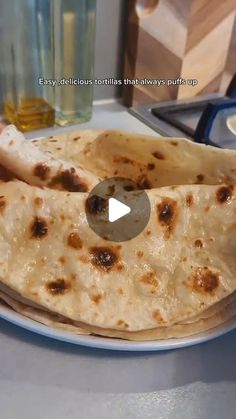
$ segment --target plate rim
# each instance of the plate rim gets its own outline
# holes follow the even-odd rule
[[[108,337],[89,335],[76,335],[71,332],[58,329],[45,325],[16,312],[11,307],[0,305],[0,318],[30,332],[58,341],[79,346],[99,349],[136,352],[154,352],[178,349],[192,346],[207,342],[216,338],[224,335],[236,329],[236,318],[233,318],[218,326],[205,332],[182,338],[148,341],[131,341]]]

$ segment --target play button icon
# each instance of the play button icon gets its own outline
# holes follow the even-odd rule
[[[132,239],[142,232],[149,220],[150,214],[150,203],[147,195],[145,191],[139,189],[135,182],[125,178],[115,177],[103,181],[96,185],[90,193],[86,201],[86,215],[89,226],[97,235],[106,240],[120,242]]]
[[[125,204],[114,198],[110,198],[108,202],[108,218],[110,222],[114,222],[118,220],[131,212],[131,208]]]

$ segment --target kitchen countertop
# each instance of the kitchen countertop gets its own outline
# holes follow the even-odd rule
[[[96,419],[150,419],[223,419],[236,419],[236,331],[213,341],[190,348],[159,353],[129,353],[91,349],[54,341],[23,330],[0,319],[0,406],[2,419]],[[96,106],[92,120],[87,124],[66,128],[62,131],[80,128],[117,128],[149,134],[154,132],[137,120],[118,104],[111,103],[101,106]],[[38,137],[53,132],[52,129],[35,132],[31,137]],[[61,129],[55,128],[53,133]]]

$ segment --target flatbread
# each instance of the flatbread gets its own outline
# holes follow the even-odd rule
[[[70,320],[53,312],[47,311],[39,306],[32,306],[30,301],[23,302],[19,296],[14,298],[8,293],[0,291],[0,306],[5,303],[18,313],[45,325],[49,327],[73,333],[75,335],[87,335],[91,334],[116,338],[120,338],[133,341],[144,341],[160,339],[165,339],[185,337],[207,331],[218,326],[231,319],[236,319],[236,305],[235,303],[236,297],[235,293],[226,298],[201,314],[191,321],[173,325],[169,327],[162,327],[136,332],[123,331],[99,328]]]
[[[27,140],[13,127],[8,127],[0,137],[0,179],[8,182],[0,184],[0,300],[25,316],[52,327],[79,334],[94,334],[140,341],[183,337],[206,331],[236,316],[235,310],[236,288],[236,217],[236,152],[199,145],[184,139],[169,139],[129,134],[117,131],[94,131],[90,130],[50,137],[40,140]],[[114,176],[123,176],[134,180],[140,189],[147,189],[151,207],[151,216],[148,226],[140,235],[130,241],[118,244],[100,239],[90,229],[86,221],[85,208],[88,192],[99,180]],[[69,186],[55,180],[60,174],[70,170],[76,178]],[[46,176],[35,176],[35,168],[39,163],[50,168]],[[26,183],[12,178],[23,179]],[[86,187],[77,187],[80,183]]]
[[[231,186],[215,186],[193,185],[179,186],[173,189],[169,187],[148,191],[151,207],[151,217],[146,229],[136,238],[118,245],[101,239],[92,232],[88,226],[85,214],[86,193],[68,193],[33,187],[19,181],[11,181],[0,185],[0,206],[2,210],[0,220],[0,277],[2,282],[26,298],[54,312],[76,321],[102,328],[135,331],[176,324],[197,315],[233,293],[236,289],[236,227],[235,222],[236,200],[235,188]]]
[[[56,156],[61,158],[64,154],[76,166],[80,166],[101,178],[117,176],[127,177],[135,181],[143,190],[162,186],[192,184],[219,184],[223,183],[236,184],[236,151],[219,149],[214,147],[198,144],[183,138],[170,138],[133,134],[120,131],[109,130],[101,132],[81,131],[69,136],[55,136],[56,142],[51,142],[50,138],[37,142],[37,146],[41,151],[50,150]],[[58,152],[58,146],[62,148]],[[79,137],[79,140],[72,140]]]
[[[1,164],[18,178],[32,185],[39,186],[46,186],[50,188],[75,192],[84,192],[88,191],[98,183],[100,179],[90,172],[79,167],[74,167],[73,164],[67,161],[53,157],[50,151],[40,151],[33,143],[28,141],[14,126],[10,125],[4,129],[0,136],[0,158]]]
[[[57,159],[61,159],[72,162],[75,166],[78,165],[77,157],[90,143],[94,142],[99,135],[103,133],[104,130],[79,130],[71,132],[61,134],[57,134],[42,138],[29,140],[32,144],[43,152],[50,153]]]

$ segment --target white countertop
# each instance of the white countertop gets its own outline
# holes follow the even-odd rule
[[[159,353],[123,353],[89,349],[55,341],[25,331],[0,319],[0,419],[7,419],[150,419],[236,419],[236,331],[216,340],[191,348]],[[62,129],[67,130],[90,127],[97,128],[117,128],[144,133],[153,133],[153,131],[131,116],[120,105],[111,104],[96,108],[92,119],[88,124]],[[36,131],[31,137],[45,135],[45,131]]]

